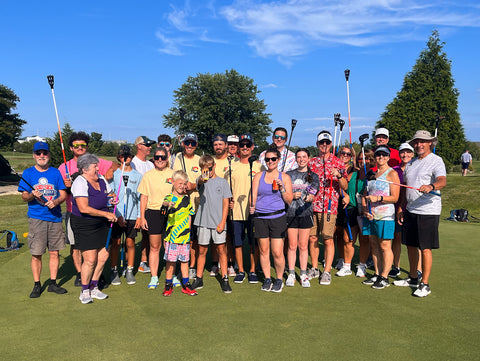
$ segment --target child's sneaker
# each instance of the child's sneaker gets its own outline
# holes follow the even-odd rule
[[[150,282],[147,287],[149,288],[147,289],[156,289],[159,283],[158,281],[158,277],[156,276],[152,276]]]
[[[192,296],[194,296],[198,294],[192,287],[192,285],[188,282],[182,286],[182,293]]]
[[[172,279],[172,282],[174,287],[178,287],[181,286],[181,282],[179,281],[178,277],[174,275]]]
[[[171,283],[165,283],[165,287],[163,292],[162,295],[166,297],[170,296],[172,294],[173,290],[173,284]]]
[[[147,262],[141,262],[138,268],[138,272],[145,273],[149,273],[150,271],[150,267],[149,267]]]

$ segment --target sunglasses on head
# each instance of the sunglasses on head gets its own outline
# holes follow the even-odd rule
[[[239,146],[241,148],[246,148],[244,147],[249,148],[253,145],[250,143],[240,143]]]
[[[286,136],[278,135],[274,135],[274,139],[275,139],[279,140],[277,139],[285,140],[286,138]]]
[[[265,162],[270,162],[270,161],[274,162],[278,160],[278,157],[265,157]]]
[[[188,141],[184,141],[184,145],[187,146],[195,147],[197,144],[197,142],[190,140],[186,140]]]
[[[81,147],[82,148],[87,148],[87,144],[85,143],[79,143],[75,144],[72,144],[72,147],[75,149],[77,149]]]
[[[35,153],[35,155],[39,156],[43,155],[46,156],[50,153],[48,151],[44,150],[41,150],[33,152]]]
[[[331,141],[327,140],[322,140],[318,142],[318,144],[323,145],[323,144],[330,145],[331,143]]]
[[[161,142],[157,144],[160,146],[165,147],[170,147],[171,144],[168,142]]]
[[[343,155],[352,156],[352,153],[351,152],[341,151],[340,153]]]
[[[167,159],[167,155],[154,155],[154,160],[160,160],[165,161]]]

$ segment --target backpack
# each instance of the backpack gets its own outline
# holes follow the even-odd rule
[[[0,241],[2,241],[5,237],[6,241],[6,247],[4,247],[0,246],[0,252],[3,252],[13,250],[18,250],[19,248],[19,242],[16,233],[12,231],[7,230],[4,230],[0,231]]]
[[[468,215],[469,215],[469,211],[465,209],[455,209],[450,211],[450,216],[447,220],[459,222],[469,222]]]

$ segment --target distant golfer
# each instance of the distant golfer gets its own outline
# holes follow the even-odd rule
[[[17,191],[22,192],[22,199],[28,203],[28,222],[29,226],[28,239],[28,245],[32,256],[31,265],[34,281],[34,286],[29,298],[39,298],[43,289],[39,280],[42,268],[42,256],[48,247],[49,254],[50,282],[47,291],[59,294],[67,293],[67,290],[56,284],[56,280],[59,263],[59,250],[65,248],[65,237],[62,225],[62,217],[60,205],[66,198],[66,190],[60,172],[49,164],[50,156],[49,145],[44,142],[36,142],[33,148],[33,157],[36,165],[23,171],[22,177],[36,189],[33,191],[22,178]],[[47,202],[42,201],[42,196]]]
[[[402,280],[394,281],[395,286],[409,286],[416,289],[418,283],[417,268],[419,255],[417,249],[421,250],[423,277],[420,284],[412,295],[419,297],[427,297],[431,292],[429,280],[432,264],[432,249],[439,249],[439,238],[438,229],[441,210],[441,197],[428,192],[442,190],[446,185],[446,169],[442,158],[431,152],[437,142],[437,138],[432,136],[428,131],[419,130],[409,142],[414,148],[417,155],[406,167],[403,176],[405,183],[409,186],[419,188],[419,190],[402,188],[399,207],[397,213],[398,222],[403,224],[403,243],[407,244],[410,268],[410,274],[408,278]]]
[[[462,170],[462,176],[466,176],[467,174],[468,169],[472,164],[472,156],[467,149],[461,156]]]

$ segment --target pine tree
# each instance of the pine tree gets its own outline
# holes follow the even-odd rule
[[[436,154],[440,155],[448,166],[458,161],[465,146],[465,136],[463,127],[460,121],[460,116],[457,109],[459,92],[454,86],[454,80],[451,73],[451,63],[443,49],[445,43],[440,41],[438,30],[434,30],[427,43],[427,47],[420,54],[411,72],[406,74],[402,88],[391,103],[387,105],[385,112],[381,115],[381,119],[377,122],[376,127],[384,127],[390,130],[389,146],[398,148],[401,143],[411,139],[417,130],[428,130],[433,135],[435,131],[436,121],[440,118],[438,130],[438,144],[436,148]]]

